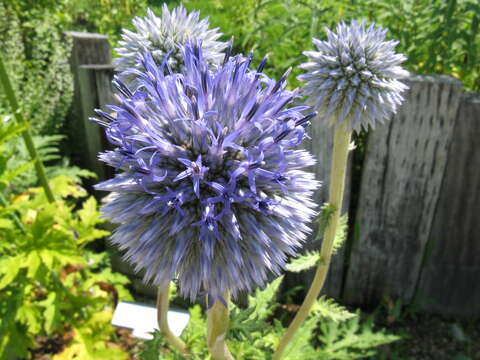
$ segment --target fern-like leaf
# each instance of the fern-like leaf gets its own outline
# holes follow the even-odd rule
[[[273,313],[274,309],[275,309],[274,300],[284,276],[281,276],[276,279],[267,285],[263,290],[257,289],[254,296],[249,296],[249,304],[254,310],[251,315],[251,318],[255,318],[259,320],[264,320]]]
[[[317,266],[320,261],[320,253],[317,251],[307,251],[305,254],[293,259],[287,264],[286,269],[291,272],[296,272],[296,273],[310,269]],[[348,220],[348,216],[346,214],[340,218],[333,246],[333,253],[335,254],[343,245],[347,237]],[[330,210],[326,211],[329,212]]]
[[[358,315],[348,311],[345,307],[335,302],[333,299],[322,296],[315,303],[312,309],[312,313],[313,313],[324,318],[328,318],[334,322],[344,321],[352,318]]]
[[[293,259],[286,265],[286,269],[291,272],[299,272],[307,270],[314,267],[319,263],[320,259],[320,255],[318,251],[307,251],[305,254]]]
[[[286,349],[284,355],[284,360],[299,360],[316,359],[320,359],[316,356],[316,352],[310,342],[313,332],[316,327],[318,319],[313,318],[315,317],[311,317],[305,321],[305,322],[298,331],[295,336],[289,344]]]
[[[335,237],[333,245],[333,254],[334,254],[342,247],[345,242],[347,238],[348,224],[348,215],[346,214],[342,216],[341,216],[339,220]]]
[[[360,324],[359,316],[343,322],[336,323],[332,321],[320,322],[320,334],[317,339],[323,344],[317,351],[317,359],[323,359],[342,360],[361,359],[373,356],[377,353],[378,346],[384,345],[402,339],[397,335],[387,333],[383,330],[375,331],[372,318]]]

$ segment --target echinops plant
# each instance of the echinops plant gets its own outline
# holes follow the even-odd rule
[[[117,80],[119,106],[110,107],[117,114],[115,119],[100,110],[98,114],[110,121],[105,124],[107,137],[117,149],[100,155],[101,159],[118,170],[116,177],[96,186],[98,190],[112,191],[109,203],[102,208],[104,215],[119,225],[111,240],[127,251],[125,257],[140,270],[145,270],[145,279],[164,289],[174,277],[178,280],[180,294],[193,300],[203,291],[207,294],[210,307],[217,301],[227,302],[229,293],[235,297],[242,291],[249,291],[264,284],[269,273],[280,274],[289,256],[294,256],[309,232],[307,224],[315,214],[312,194],[319,184],[305,168],[315,163],[308,151],[297,149],[312,115],[305,106],[287,107],[298,94],[284,89],[285,78],[275,81],[262,74],[261,69],[249,70],[250,58],[226,56],[223,64],[215,71],[210,70],[199,43],[185,45],[183,52],[184,72],[165,75],[165,68],[156,66],[150,54],[146,53],[141,61],[145,71],[139,73],[137,91],[131,92]]]
[[[98,110],[96,122],[105,127],[106,136],[115,148],[100,154],[100,159],[116,169],[115,177],[97,185],[96,189],[112,192],[102,210],[105,217],[119,225],[110,240],[125,251],[125,258],[145,273],[144,280],[159,286],[158,317],[160,330],[170,344],[184,354],[188,353],[187,345],[169,330],[167,319],[169,282],[176,279],[181,295],[192,300],[203,294],[207,295],[207,345],[213,359],[234,359],[225,342],[228,325],[228,299],[264,286],[271,275],[279,276],[291,256],[295,256],[310,230],[308,224],[317,213],[312,197],[319,184],[307,169],[316,162],[307,151],[299,149],[310,121],[325,121],[335,127],[329,206],[331,216],[325,230],[316,276],[301,308],[273,354],[273,359],[280,359],[289,343],[308,315],[318,296],[327,274],[342,203],[346,165],[352,131],[383,121],[394,113],[403,100],[402,93],[407,87],[397,80],[407,74],[399,65],[406,58],[394,52],[396,41],[385,41],[386,31],[354,21],[350,24],[341,23],[334,32],[327,30],[327,41],[313,40],[317,51],[304,52],[310,60],[301,67],[308,71],[299,78],[307,84],[300,90],[286,90],[287,73],[276,81],[263,74],[266,57],[255,70],[251,68],[252,56],[231,55],[231,46],[217,41],[221,34],[209,29],[207,20],[199,21],[199,13],[187,14],[182,6],[170,12],[165,4],[161,18],[150,11],[145,19],[135,18],[136,33],[126,31],[115,63],[120,74],[113,81],[117,96],[117,105],[108,106],[108,111]],[[306,97],[306,105],[301,104],[302,95]]]

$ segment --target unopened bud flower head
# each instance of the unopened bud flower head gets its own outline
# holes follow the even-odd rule
[[[309,231],[307,224],[315,214],[312,193],[319,186],[312,173],[303,170],[315,163],[309,152],[297,148],[305,136],[305,128],[315,113],[305,114],[306,106],[286,107],[298,94],[294,91],[285,90],[285,78],[275,81],[262,74],[265,60],[256,71],[249,69],[251,57],[227,57],[215,72],[209,69],[201,44],[196,42],[183,47],[182,54],[185,67],[181,73],[168,73],[164,63],[158,67],[149,52],[139,58],[141,70],[132,69],[138,76],[138,86],[132,92],[119,79],[114,82],[118,90],[119,105],[110,107],[116,114],[115,118],[102,111],[96,112],[106,120],[95,120],[106,127],[106,134],[116,149],[100,154],[100,159],[119,170],[114,178],[97,185],[98,190],[112,191],[111,201],[103,207],[103,214],[119,226],[111,239],[126,251],[126,258],[140,270],[145,270],[145,279],[161,287],[176,277],[182,295],[193,299],[201,292],[207,292],[211,301],[221,298],[227,289],[236,297],[239,291],[248,291],[266,281],[268,273],[280,273],[289,255],[294,255]]]
[[[223,34],[214,29],[209,29],[208,18],[200,20],[200,15],[198,11],[187,12],[185,8],[181,5],[170,12],[166,4],[163,4],[161,17],[157,16],[151,9],[147,9],[147,16],[143,18],[139,17],[134,18],[133,23],[136,31],[123,30],[122,39],[119,43],[120,47],[116,48],[119,58],[113,60],[117,70],[121,72],[131,68],[139,66],[137,60],[137,56],[149,51],[156,63],[161,64],[164,58],[168,53],[168,65],[173,72],[180,72],[182,65],[181,47],[189,40],[201,40],[205,59],[212,65],[218,65],[224,57],[223,52],[228,44],[217,40]]]
[[[400,65],[406,58],[401,54],[397,54],[394,50],[398,42],[393,40],[385,41],[387,29],[375,28],[373,23],[369,28],[362,22],[352,21],[350,25],[343,23],[338,24],[335,33],[326,28],[328,40],[324,41],[313,38],[313,42],[318,50],[304,52],[310,61],[300,66],[308,72],[299,76],[300,80],[305,81],[304,94],[309,97],[309,101],[319,112],[320,118],[332,124],[338,125],[344,121],[348,122],[348,128],[358,130],[363,126],[365,129],[389,118],[403,101],[402,92],[406,90],[407,86],[398,80],[409,74]]]

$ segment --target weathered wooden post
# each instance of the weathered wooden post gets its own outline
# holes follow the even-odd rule
[[[465,94],[461,99],[458,113],[455,123],[443,179],[427,245],[427,254],[415,299],[416,303],[424,310],[457,316],[480,317],[480,156],[480,94]]]
[[[71,110],[67,119],[68,135],[68,140],[71,145],[72,156],[75,162],[82,167],[86,168],[93,171],[98,175],[100,179],[104,179],[106,174],[104,166],[100,164],[96,158],[97,154],[92,152],[98,150],[102,146],[100,131],[96,125],[90,123],[88,119],[93,113],[93,109],[102,105],[105,99],[99,99],[99,93],[97,87],[96,80],[103,81],[102,75],[95,75],[96,69],[89,70],[84,66],[91,65],[97,66],[102,65],[110,66],[111,62],[111,48],[108,42],[108,37],[100,34],[85,33],[79,32],[67,32],[66,36],[70,38],[72,42],[72,51],[70,59],[70,63],[74,81],[74,96]],[[105,69],[97,68],[99,70]]]
[[[111,81],[113,77],[113,65],[81,65],[78,70],[78,80],[83,127],[85,134],[85,146],[83,156],[84,161],[86,161],[88,169],[94,171],[97,175],[99,180],[104,180],[112,175],[111,168],[107,168],[104,164],[98,160],[98,156],[99,152],[104,151],[108,146],[104,134],[104,129],[97,124],[89,120],[89,118],[95,116],[94,109],[99,108],[106,104],[114,104],[113,90],[111,86]]]
[[[358,236],[353,241],[343,298],[349,303],[366,305],[378,303],[385,294],[400,299],[408,303],[412,300],[419,280],[420,272],[424,260],[425,250],[430,234],[447,162],[447,156],[462,92],[461,82],[445,76],[428,77],[424,76],[413,76],[407,81],[410,88],[406,96],[406,101],[394,119],[369,134],[363,170],[357,216],[355,220]]]

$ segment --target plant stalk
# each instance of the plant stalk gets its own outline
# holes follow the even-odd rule
[[[43,164],[37,152],[33,142],[32,136],[29,129],[26,129],[22,134],[26,146],[35,168],[40,183],[44,190],[47,200],[51,203],[55,201],[53,193],[48,183],[48,182]],[[3,88],[15,119],[19,123],[26,122],[19,110],[19,106],[12,86],[9,78],[1,54],[0,57],[0,82],[3,86]]]
[[[225,292],[224,298],[227,303],[227,306],[220,301],[216,301],[211,308],[207,310],[207,342],[210,353],[214,360],[234,360],[227,346],[225,341],[229,324],[229,311],[228,307],[229,297],[229,293]]]
[[[170,283],[165,288],[161,289],[161,288],[158,289],[157,298],[157,316],[158,324],[160,332],[164,335],[166,340],[168,344],[180,351],[182,354],[186,354],[187,347],[185,343],[170,330],[168,323],[169,297],[169,293]]]
[[[324,285],[331,259],[335,235],[337,231],[343,199],[345,178],[347,166],[347,162],[351,136],[351,131],[347,128],[348,124],[345,120],[342,124],[335,129],[332,160],[330,173],[329,196],[329,203],[334,209],[326,228],[320,252],[320,261],[318,265],[314,279],[306,296],[298,312],[280,342],[273,356],[272,360],[280,360],[288,345],[309,314],[311,309],[318,297]]]

